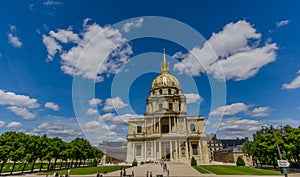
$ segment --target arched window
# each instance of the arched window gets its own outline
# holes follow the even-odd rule
[[[159,94],[162,94],[162,89],[160,89],[159,92]]]

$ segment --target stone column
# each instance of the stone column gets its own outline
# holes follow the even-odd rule
[[[187,118],[183,117],[184,121],[184,125],[185,129],[184,132],[188,131],[187,130],[187,128],[186,123],[187,125],[186,119]]]
[[[175,149],[176,147],[175,151],[176,155],[176,160],[178,160],[178,144],[176,139],[175,144]]]
[[[161,135],[161,118],[157,118],[159,119],[159,126],[158,131]]]
[[[199,139],[199,150],[200,158],[202,161],[203,157],[202,152],[201,139]]]
[[[135,153],[135,142],[132,142],[133,150],[133,160],[134,160],[136,156]]]
[[[146,141],[144,141],[144,161],[146,161],[147,157],[147,150],[146,147],[147,149],[146,145]]]
[[[162,154],[161,141],[159,141],[159,159],[162,159]]]
[[[156,159],[157,157],[156,146],[156,141],[154,141],[153,144],[153,159],[157,160]]]
[[[173,160],[173,154],[172,141],[170,141],[170,159]]]
[[[188,141],[186,139],[185,143],[186,149],[186,157],[189,159],[188,144]]]
[[[170,129],[172,128],[171,125],[171,117],[169,115],[169,134],[172,130]]]

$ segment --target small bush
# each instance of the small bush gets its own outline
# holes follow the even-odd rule
[[[191,166],[197,166],[197,162],[195,158],[193,157],[192,156],[191,162]]]
[[[135,158],[133,162],[132,161],[132,166],[137,166],[138,163],[137,162]]]
[[[95,159],[93,159],[91,166],[93,167],[97,167],[98,163],[99,162]]]
[[[238,166],[245,166],[245,162],[244,161],[241,157],[240,155],[237,159],[236,164]]]

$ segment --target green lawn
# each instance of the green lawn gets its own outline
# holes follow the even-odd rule
[[[199,166],[194,166],[194,168],[198,171],[203,174],[208,174],[209,172],[201,167]]]
[[[201,167],[215,174],[220,175],[281,175],[280,171],[278,169],[277,171],[273,170],[258,169],[256,168],[244,166],[238,166],[220,165],[203,165],[199,167]],[[201,169],[197,167],[195,169],[202,173],[204,170],[200,171],[197,169]]]
[[[115,171],[120,170],[121,166],[103,166],[99,167],[93,167],[79,168],[75,168],[71,169],[71,175],[81,175],[96,174],[98,172],[102,173],[104,172],[104,168],[106,167],[108,172],[112,172]],[[47,174],[52,175],[53,175],[54,172],[58,172],[60,176],[67,173],[67,170],[55,170],[57,171],[52,171]],[[47,173],[45,172],[41,172],[43,173],[38,173],[38,175],[44,175]],[[128,168],[132,166],[124,166],[124,168]]]

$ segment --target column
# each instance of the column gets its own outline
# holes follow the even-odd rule
[[[176,121],[175,129],[178,134],[178,117],[177,116],[175,117]]]
[[[159,159],[162,159],[162,154],[161,145],[161,141],[159,141]]]
[[[173,154],[172,141],[170,141],[170,159],[173,160]]]
[[[157,132],[155,130],[155,119],[156,118],[152,117],[152,133],[153,133]]]
[[[187,118],[183,117],[184,121],[184,125],[185,129],[184,132],[188,131],[187,130],[186,123],[186,119]]]
[[[154,141],[153,144],[154,144],[153,147],[153,158],[156,159],[157,159],[157,155],[156,146],[156,141]]]
[[[200,158],[202,161],[203,157],[202,152],[201,139],[199,139],[199,148]]]
[[[175,149],[176,147],[175,151],[176,155],[176,160],[178,160],[178,144],[176,139],[175,144]]]
[[[185,142],[186,150],[186,157],[189,159],[188,144],[187,139]]]
[[[147,150],[146,147],[147,149],[146,145],[146,141],[144,141],[144,161],[146,161],[147,157]]]
[[[171,117],[169,115],[169,134],[171,131],[171,127],[172,129],[171,124]]]
[[[159,122],[159,126],[158,130],[160,131],[158,131],[161,135],[161,118],[158,118]]]
[[[132,145],[133,147],[133,160],[134,160],[136,156],[135,155],[135,143],[134,141]]]

